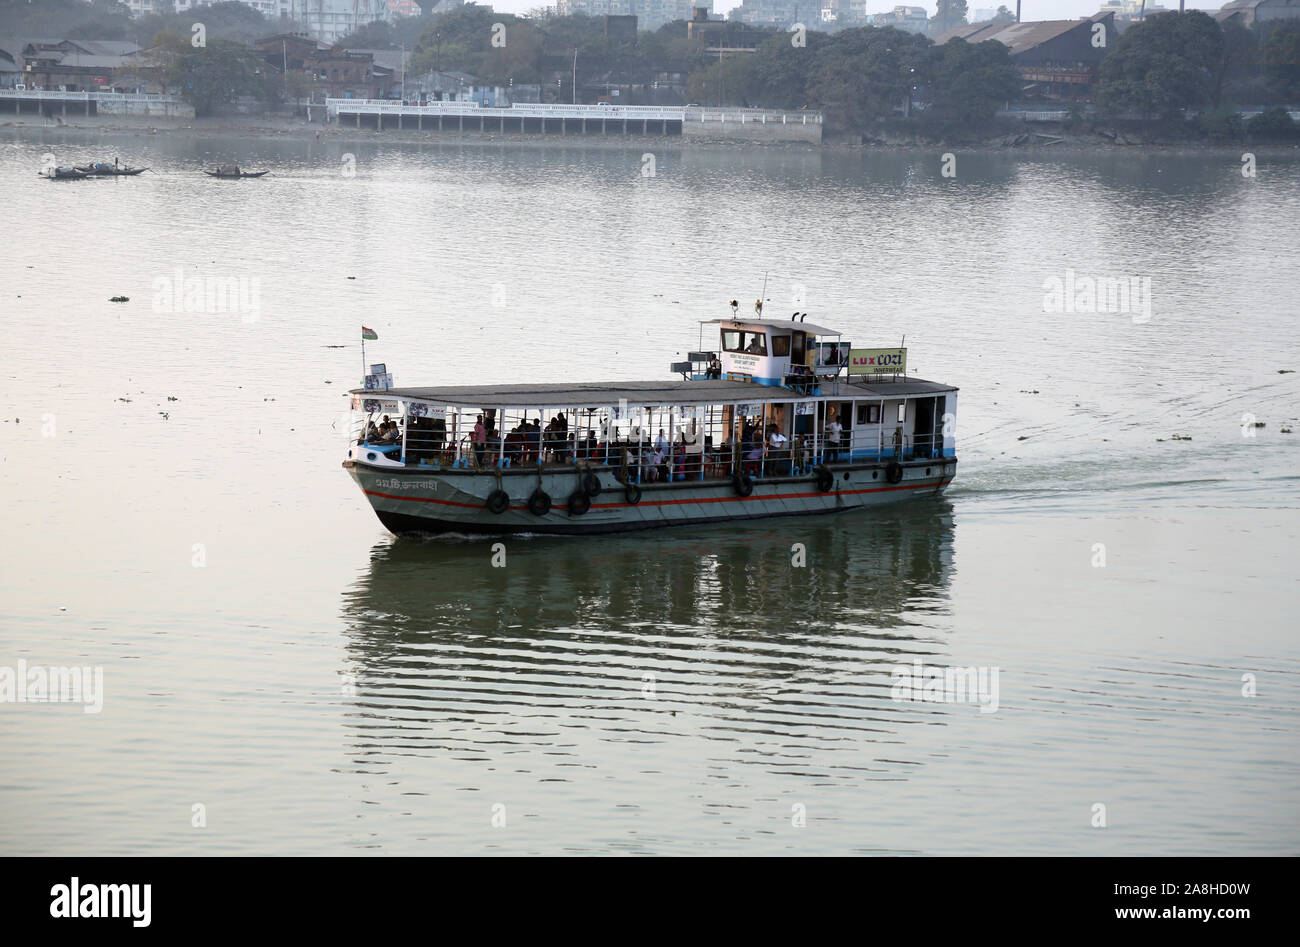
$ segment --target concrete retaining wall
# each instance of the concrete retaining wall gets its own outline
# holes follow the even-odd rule
[[[686,118],[683,124],[683,134],[686,138],[731,141],[821,143],[823,127],[821,112],[770,112],[746,109],[687,109]]]

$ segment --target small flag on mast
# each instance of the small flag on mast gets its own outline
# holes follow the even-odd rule
[[[362,326],[362,339],[365,340],[376,341],[378,337],[377,333],[372,329]]]

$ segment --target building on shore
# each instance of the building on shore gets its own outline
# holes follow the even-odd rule
[[[1169,12],[1168,8],[1160,5],[1152,0],[1144,3],[1143,0],[1105,0],[1100,4],[1099,13],[1113,13],[1116,25],[1121,29],[1129,23],[1139,22],[1146,17],[1160,13]]]
[[[327,98],[347,98],[378,99],[400,95],[403,65],[402,52],[347,49],[300,34],[279,34],[258,40],[255,44],[269,66],[294,81],[294,98],[307,98],[314,102],[322,102]]]
[[[603,32],[605,38],[615,44],[635,45],[637,41],[638,29],[638,17],[634,15],[604,15],[602,20]]]
[[[388,9],[386,0],[274,0],[278,11],[277,16],[297,23],[309,34],[322,42],[333,43],[376,20],[388,20]]]
[[[269,20],[282,18],[289,16],[288,9],[291,0],[236,0],[256,11]],[[210,6],[225,0],[166,0],[154,4],[155,9],[142,11],[146,13],[161,12],[170,12],[181,13],[193,11],[205,6]],[[305,5],[309,2],[315,5],[322,5],[313,0],[299,0],[299,5]],[[139,6],[149,6],[147,0],[141,0]]]
[[[57,39],[19,39],[15,40],[0,40],[0,84],[10,88],[21,85],[28,89],[77,92],[137,91],[143,84],[133,75],[141,62],[138,57],[142,50],[138,44],[126,41]]]
[[[773,27],[786,30],[798,22],[810,27],[820,26],[822,0],[742,0],[741,5],[731,11],[732,17],[750,25]]]
[[[556,13],[561,16],[582,15],[597,17],[636,17],[639,30],[654,31],[671,22],[690,19],[693,6],[699,5],[699,0],[556,0]]]
[[[877,28],[892,27],[909,32],[925,34],[929,27],[929,15],[924,7],[899,5],[887,12],[875,14],[871,22]]]
[[[0,40],[0,89],[13,88],[20,84],[22,76],[21,57],[21,51],[10,49]]]
[[[1103,25],[1107,36],[1115,36],[1114,12],[1102,12],[1085,19],[1006,23],[980,23],[961,26],[947,31],[936,38],[935,43],[941,45],[957,37],[974,44],[992,39],[1009,47],[1011,60],[1024,82],[1026,97],[1071,101],[1091,98],[1101,60],[1115,46],[1112,41],[1102,46],[1094,45],[1095,25]]]
[[[1300,0],[1229,0],[1214,16],[1220,23],[1233,20],[1248,28],[1284,20],[1300,20]]]

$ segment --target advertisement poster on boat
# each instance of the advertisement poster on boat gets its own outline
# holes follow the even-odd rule
[[[412,417],[445,418],[446,414],[446,407],[417,401],[409,401],[406,403],[407,411],[407,416]]]
[[[907,348],[883,348],[881,349],[851,349],[849,357],[850,374],[906,374]]]

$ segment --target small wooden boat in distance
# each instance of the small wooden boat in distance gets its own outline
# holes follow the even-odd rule
[[[143,173],[147,168],[137,168],[119,165],[116,161],[112,164],[105,162],[96,162],[83,166],[75,166],[75,170],[94,176],[134,176]]]
[[[258,178],[267,174],[268,171],[251,172],[242,170],[237,166],[232,165],[228,166],[223,166],[210,170],[204,169],[204,173],[212,177],[233,179],[244,178]]]

